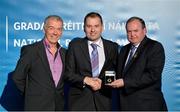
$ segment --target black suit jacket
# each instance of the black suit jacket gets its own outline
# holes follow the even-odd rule
[[[124,65],[130,49],[131,45],[129,44],[121,48],[120,55],[119,53],[118,60],[118,66],[117,73],[119,78],[123,78],[125,87],[123,87],[120,91],[120,105],[121,110],[167,110],[166,104],[161,91],[161,74],[164,66],[165,60],[165,55],[163,47],[159,42],[150,39],[146,37],[145,37],[137,49],[130,63],[124,68]]]
[[[65,54],[66,50],[63,48],[61,48],[60,53],[63,64],[63,68],[60,80],[57,87],[55,87],[55,86],[50,68],[47,57],[43,41],[41,41],[30,45],[29,45],[22,47],[21,51],[21,55],[13,75],[13,79],[15,83],[21,92],[24,94],[25,98],[25,110],[63,110],[64,106],[64,97],[63,92],[64,78],[63,78],[65,66]]]
[[[89,53],[88,46],[88,39],[86,38],[76,38],[70,42],[68,51],[66,56],[66,78],[68,82],[70,82],[71,85],[69,93],[69,109],[72,110],[110,110],[111,108],[111,89],[109,89],[103,84],[101,90],[94,92],[90,87],[86,86],[83,89],[83,79],[87,76],[92,77],[92,71]],[[103,39],[102,40],[104,48],[105,58],[105,62],[103,67],[100,73],[99,78],[103,80],[101,81],[104,82],[104,72],[108,70],[115,70],[116,64],[117,59],[118,45],[110,41]]]

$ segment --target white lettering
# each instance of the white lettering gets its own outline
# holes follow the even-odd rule
[[[32,44],[41,40],[43,39],[14,39],[14,47],[21,47],[28,44]]]
[[[83,25],[85,25],[81,22],[76,22],[68,21],[66,24],[66,21],[63,25],[64,30],[83,30]]]
[[[28,22],[29,23],[23,22],[15,22],[14,25],[14,29],[17,30],[42,30],[43,28],[44,23],[42,24],[41,24],[37,22],[32,22],[34,23]]]
[[[113,22],[109,22],[108,25],[108,30],[116,30],[120,31],[121,30],[125,31],[125,23],[118,23],[120,22],[117,23]]]
[[[146,23],[148,30],[159,30],[160,28],[157,22],[147,22],[147,25]]]
[[[20,23],[19,22],[15,22],[14,27],[15,30],[20,30],[21,26],[20,28]]]

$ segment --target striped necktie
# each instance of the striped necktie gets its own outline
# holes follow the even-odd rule
[[[97,44],[92,43],[91,45],[93,49],[92,53],[91,54],[91,61],[92,73],[93,77],[98,77],[99,73],[99,60],[98,55]]]
[[[132,44],[130,51],[129,57],[127,62],[126,65],[128,65],[133,57],[136,47],[133,45]]]

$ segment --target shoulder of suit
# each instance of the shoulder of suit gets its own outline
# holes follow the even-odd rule
[[[25,49],[32,50],[30,49],[34,50],[36,50],[34,49],[38,47],[37,46],[43,45],[43,42],[41,41],[39,41],[32,44],[29,44],[22,47],[21,50],[27,50]]]
[[[62,47],[61,48],[62,52],[66,53],[67,49]]]
[[[69,44],[71,45],[75,45],[73,44],[77,45],[78,43],[78,45],[85,41],[85,38],[81,38],[77,37],[78,38],[73,38]]]
[[[39,46],[39,45],[44,43],[43,42],[42,40],[37,42],[30,44],[24,46],[24,47],[28,47]]]
[[[121,47],[124,49],[125,48],[127,48],[132,45],[129,43]]]
[[[72,42],[76,42],[81,41],[85,38],[75,37],[77,38],[74,38],[70,41]]]
[[[102,40],[106,43],[104,44],[114,45],[116,47],[120,46],[115,42],[108,40],[103,38]]]
[[[153,46],[157,46],[162,47],[164,46],[158,41],[148,38],[147,37],[149,45],[153,47]]]

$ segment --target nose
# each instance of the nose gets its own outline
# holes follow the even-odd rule
[[[58,34],[58,30],[56,28],[53,33],[56,34]]]
[[[96,31],[95,30],[92,26],[91,31],[92,32]]]
[[[135,34],[134,32],[130,32],[129,34],[132,38]]]

